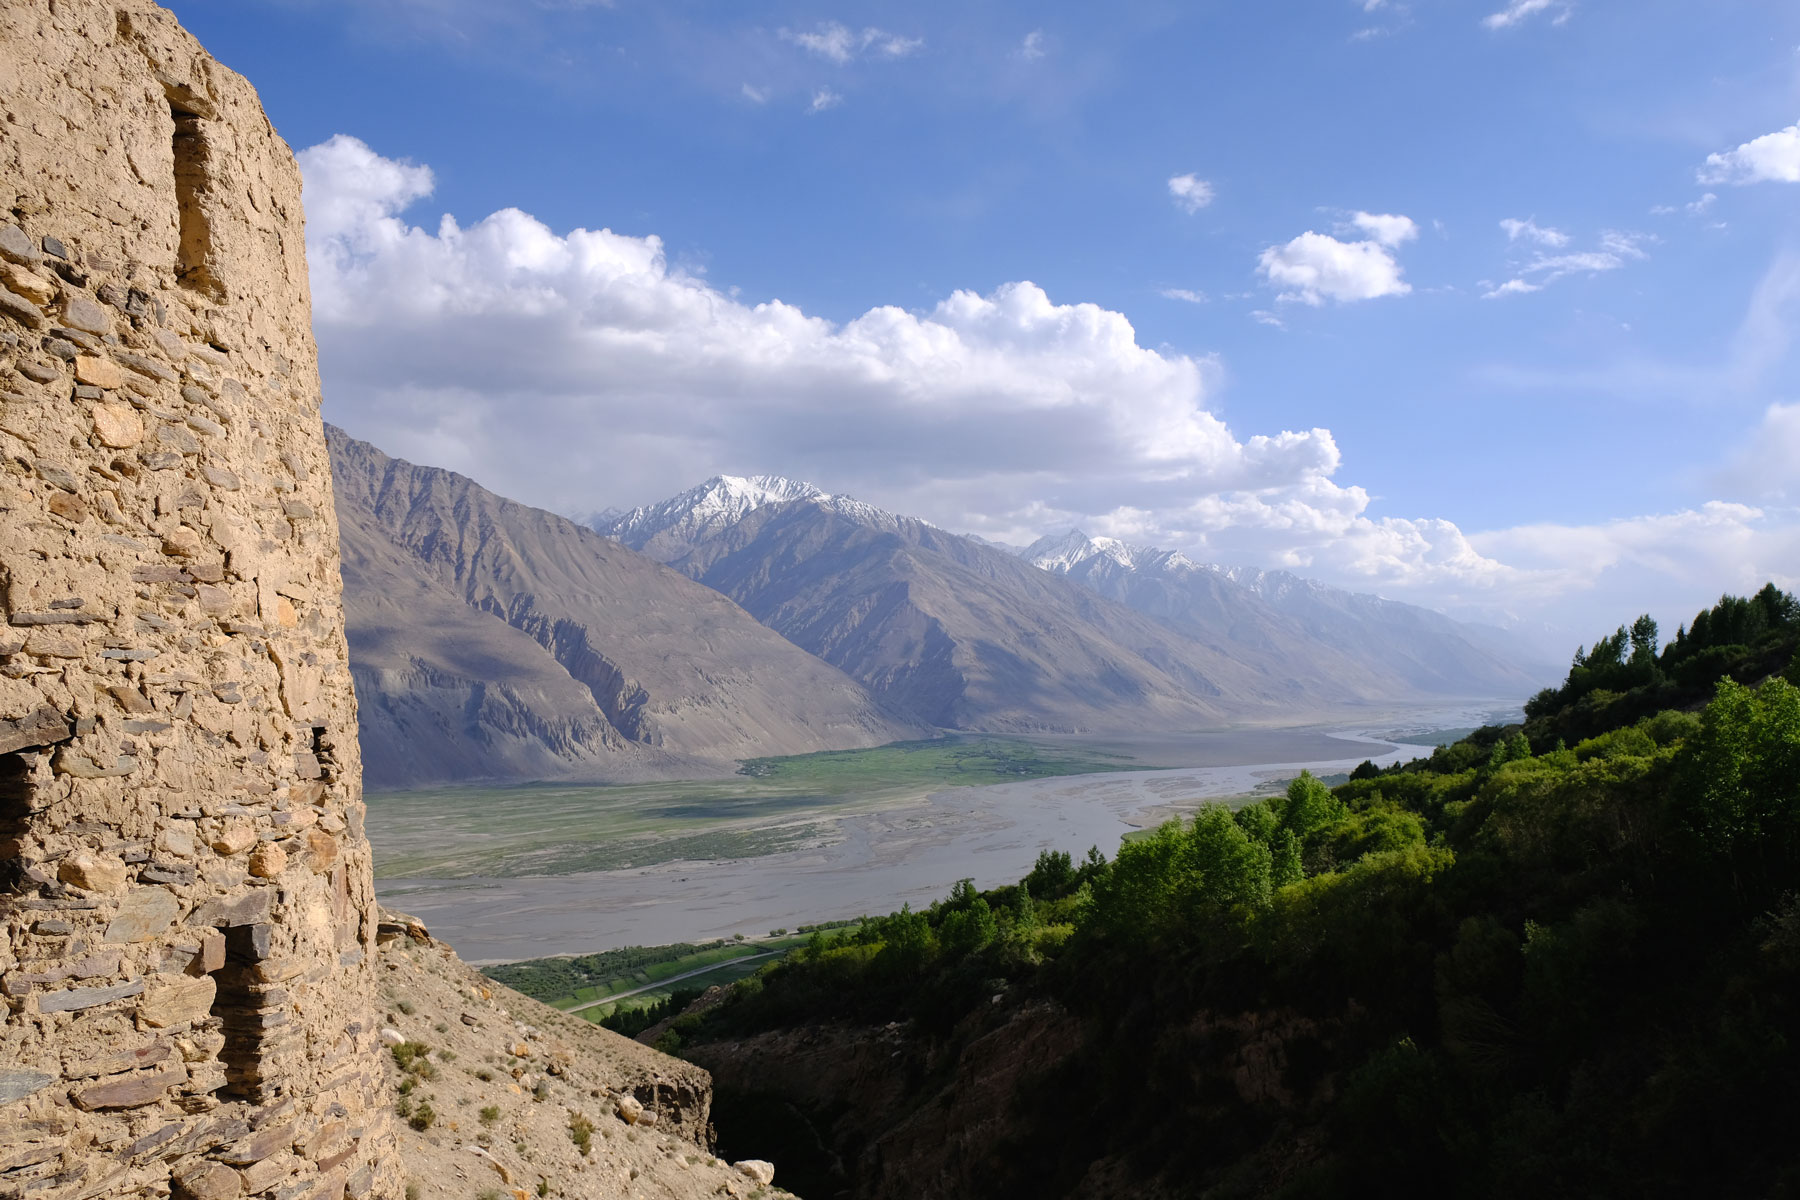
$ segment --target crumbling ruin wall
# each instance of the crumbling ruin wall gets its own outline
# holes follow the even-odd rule
[[[372,1004],[376,921],[341,601],[338,550],[310,320],[298,168],[245,80],[221,66],[150,0],[0,0],[0,404],[0,1196],[77,1200],[126,1195],[300,1199],[397,1195],[400,1184]]]

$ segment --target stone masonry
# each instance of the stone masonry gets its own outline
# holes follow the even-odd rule
[[[150,0],[0,0],[0,290],[0,1197],[71,1200],[132,1195],[300,1200],[397,1196],[401,1182],[372,1001],[376,919],[340,593],[339,556],[310,322],[299,172],[248,83],[218,63]]]

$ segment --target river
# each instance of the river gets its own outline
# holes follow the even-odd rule
[[[1424,753],[1420,747],[1383,741],[1401,732],[1390,726],[1383,730],[1335,730],[1325,743],[1314,730],[1293,745],[1323,755],[1342,742],[1340,756],[1066,776],[942,790],[914,802],[841,819],[831,845],[753,858],[676,862],[622,870],[520,878],[402,879],[377,881],[382,902],[419,917],[467,961],[477,964],[640,945],[709,940],[897,909],[904,902],[924,907],[966,876],[984,888],[1018,881],[1045,848],[1081,855],[1092,845],[1111,855],[1125,834],[1214,797],[1235,796],[1307,768],[1319,774],[1345,771],[1367,758],[1382,764]],[[1437,713],[1438,724],[1412,725],[1414,729],[1476,723],[1487,709]],[[1269,742],[1265,735],[1246,740],[1266,754]]]

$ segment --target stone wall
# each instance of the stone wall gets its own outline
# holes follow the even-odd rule
[[[0,0],[0,412],[0,1148],[0,1197],[389,1197],[401,1189],[372,1006],[375,912],[341,604],[338,550],[310,321],[298,170],[247,82],[213,60],[149,0]]]

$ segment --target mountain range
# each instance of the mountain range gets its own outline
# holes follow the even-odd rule
[[[726,597],[569,520],[505,499],[452,472],[413,465],[328,427],[342,553],[346,612],[367,783],[373,790],[448,781],[546,779],[616,780],[726,771],[741,757],[869,746],[923,734],[925,727],[894,716],[861,685],[759,623]]]
[[[344,569],[345,603],[369,787],[377,789],[471,780],[624,780],[726,772],[743,757],[855,748],[952,730],[1022,733],[1175,734],[1230,722],[1277,720],[1372,703],[1527,695],[1534,682],[1493,634],[1415,607],[1329,588],[1293,575],[1199,565],[1180,555],[1072,533],[1015,551],[778,476],[717,477],[657,505],[593,516],[586,525],[506,499],[453,472],[411,464],[329,428]]]
[[[1365,683],[1384,695],[1499,696],[1514,692],[1556,669],[1529,664],[1529,655],[1502,630],[1455,621],[1431,610],[1371,595],[1338,589],[1285,572],[1197,563],[1178,552],[1130,545],[1119,540],[1074,532],[1043,538],[1020,552],[1027,561],[1167,622],[1196,638],[1265,645],[1275,639],[1298,636],[1337,653],[1367,673]]]
[[[1478,631],[1421,608],[1326,587],[1291,575],[1199,566],[1181,555],[1073,533],[1015,552],[778,476],[719,476],[657,505],[591,518],[592,527],[729,596],[769,627],[851,675],[906,717],[941,727],[1044,732],[1176,731],[1226,719],[1251,719],[1374,701],[1524,694],[1535,678],[1510,660],[1497,631]]]

